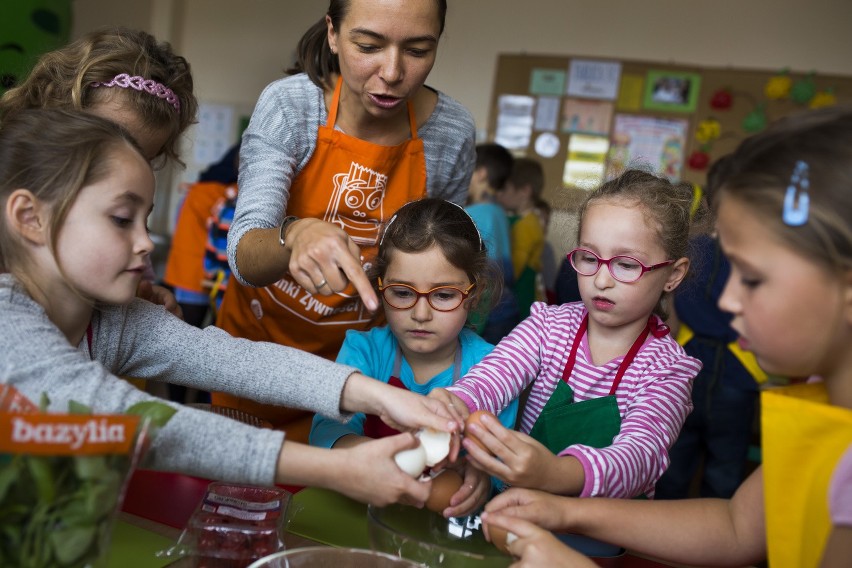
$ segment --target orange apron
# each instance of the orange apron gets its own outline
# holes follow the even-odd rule
[[[769,565],[775,568],[805,568],[818,566],[831,529],[831,522],[828,505],[828,492],[831,478],[840,459],[852,441],[852,410],[829,405],[824,383],[811,383],[764,390],[761,395],[762,443],[764,491],[768,555]]]
[[[286,214],[306,218],[318,218],[341,227],[362,250],[362,263],[369,263],[376,253],[382,225],[403,205],[426,196],[426,164],[423,142],[417,135],[416,118],[412,104],[407,104],[412,138],[398,146],[383,146],[361,140],[335,130],[342,81],[338,79],[326,124],[318,129],[317,146],[309,162],[293,181]],[[232,277],[218,315],[217,326],[237,337],[273,342],[298,348],[334,360],[348,329],[365,330],[375,325],[378,317],[367,310],[351,285],[344,291],[333,296],[314,295],[304,289],[288,274],[274,284],[263,288],[244,287]],[[278,427],[286,426],[292,419],[292,410],[261,405],[218,393],[213,396],[213,403],[235,407],[268,420]]]

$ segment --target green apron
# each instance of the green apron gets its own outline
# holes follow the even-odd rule
[[[615,394],[623,376],[650,333],[657,337],[663,337],[670,331],[666,325],[654,325],[654,315],[650,316],[644,329],[639,335],[620,364],[608,396],[578,402],[574,402],[574,393],[568,383],[576,361],[576,355],[582,339],[588,328],[588,314],[586,314],[576,334],[560,381],[531,430],[530,435],[557,455],[570,445],[581,444],[596,448],[601,448],[611,445],[614,438],[620,431],[621,418]]]

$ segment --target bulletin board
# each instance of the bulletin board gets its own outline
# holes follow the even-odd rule
[[[516,155],[539,159],[545,171],[545,197],[555,209],[573,210],[588,191],[627,166],[640,166],[673,179],[703,185],[708,167],[715,159],[735,149],[739,142],[781,117],[811,108],[852,102],[852,77],[785,70],[753,70],[676,65],[647,61],[634,61],[575,56],[552,56],[521,54],[499,55],[488,125],[488,140],[503,144]]]

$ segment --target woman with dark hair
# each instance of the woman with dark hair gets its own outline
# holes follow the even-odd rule
[[[269,84],[262,94],[243,138],[240,171],[240,195],[228,239],[228,256],[233,273],[216,324],[235,336],[292,345],[333,360],[348,329],[364,330],[377,324],[378,299],[363,270],[374,258],[381,226],[404,204],[431,195],[463,205],[474,165],[474,123],[469,112],[456,101],[424,84],[434,64],[446,14],[446,0],[331,0],[326,15],[305,34],[299,43],[297,73]],[[293,421],[280,410],[248,406],[238,399],[214,396],[214,401],[258,414],[279,426]],[[303,431],[287,429],[291,435],[306,434],[311,420],[305,416]]]

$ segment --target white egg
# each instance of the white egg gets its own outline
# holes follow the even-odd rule
[[[450,447],[451,435],[447,432],[428,429],[425,429],[418,432],[417,434],[425,451],[426,461],[427,466],[432,467],[444,460],[449,455]]]
[[[411,449],[401,451],[394,455],[394,459],[396,463],[404,472],[413,477],[419,476],[426,466],[426,452],[422,444],[416,447]]]

